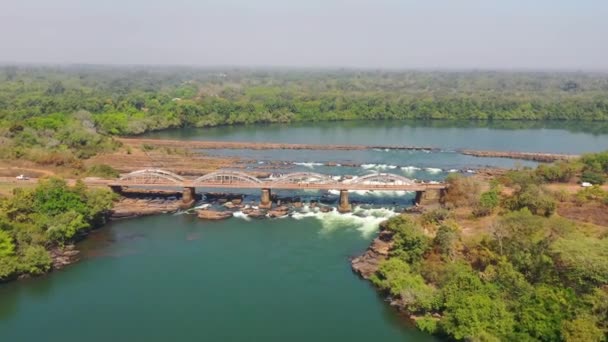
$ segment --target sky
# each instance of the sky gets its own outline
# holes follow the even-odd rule
[[[0,63],[87,64],[111,64],[215,66],[345,67],[352,68],[414,69],[529,69],[608,70],[608,0],[291,0],[0,0]]]

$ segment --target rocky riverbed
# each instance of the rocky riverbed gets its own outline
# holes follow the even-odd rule
[[[109,217],[113,220],[131,218],[152,215],[177,212],[182,204],[181,200],[168,198],[121,198],[114,206]]]

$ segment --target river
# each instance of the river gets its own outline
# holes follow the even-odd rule
[[[415,330],[375,292],[371,285],[351,272],[349,258],[363,252],[375,235],[379,222],[395,213],[395,209],[407,205],[412,194],[361,193],[357,199],[361,202],[353,214],[302,212],[290,218],[267,220],[249,220],[241,216],[219,222],[206,222],[187,214],[164,215],[117,222],[96,231],[80,245],[83,261],[65,269],[39,278],[0,285],[0,333],[5,341],[168,341],[371,341],[431,341],[435,339]],[[508,127],[410,123],[340,123],[250,126],[176,130],[152,133],[150,137],[193,139],[288,142],[334,144],[430,145],[441,148],[440,152],[388,151],[201,151],[255,158],[252,169],[277,160],[289,161],[290,169],[339,174],[364,174],[373,171],[395,172],[413,178],[439,180],[449,173],[484,166],[516,166],[517,162],[506,159],[465,157],[453,152],[457,148],[466,148],[574,153],[608,149],[608,133],[586,124],[540,125]],[[319,165],[332,160],[362,163],[355,167],[332,167]],[[308,193],[311,198],[322,194]]]

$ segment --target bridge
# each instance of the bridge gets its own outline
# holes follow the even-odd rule
[[[197,188],[260,189],[261,193],[260,208],[268,208],[272,207],[271,196],[271,190],[301,190],[305,189],[320,190],[340,190],[340,199],[338,209],[342,212],[349,212],[351,207],[348,200],[348,190],[396,191],[405,191],[416,192],[416,203],[427,202],[431,200],[438,200],[444,193],[447,186],[443,183],[425,183],[394,174],[384,173],[376,173],[358,177],[351,177],[333,176],[310,172],[298,172],[285,174],[278,177],[273,177],[262,179],[248,173],[236,171],[219,171],[210,173],[194,179],[188,179],[169,171],[158,169],[144,169],[125,174],[118,179],[108,184],[113,190],[119,192],[126,187],[139,187],[169,188],[182,187],[183,191],[182,201],[186,204],[193,204]]]

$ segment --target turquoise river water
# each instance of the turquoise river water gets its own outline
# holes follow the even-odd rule
[[[436,339],[417,331],[379,296],[370,284],[351,272],[349,258],[361,254],[376,235],[378,223],[410,203],[413,195],[406,193],[360,193],[351,195],[357,204],[353,214],[323,213],[305,209],[283,219],[250,220],[242,215],[222,222],[202,221],[187,213],[165,215],[115,222],[92,233],[79,247],[83,259],[77,264],[43,277],[0,285],[0,334],[5,341],[370,341],[432,341]],[[476,167],[534,165],[505,159],[464,157],[453,150],[461,148],[577,153],[608,149],[608,132],[594,124],[539,124],[513,123],[488,125],[405,122],[351,122],[284,126],[280,125],[187,129],[153,133],[148,136],[159,138],[289,142],[331,144],[428,145],[440,148],[437,152],[421,152],[382,150],[360,151],[202,151],[214,154],[229,154],[251,159],[248,168],[275,171],[312,170],[323,173],[361,175],[375,171],[392,172],[412,178],[438,181],[451,172],[475,172]],[[334,193],[298,193],[305,199],[321,198],[330,204],[337,199]],[[323,166],[328,161],[350,163],[356,166]],[[285,162],[282,167],[263,167],[277,161]],[[257,193],[248,193],[251,199],[256,200]]]

